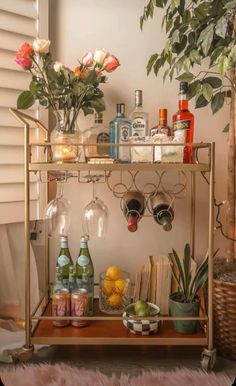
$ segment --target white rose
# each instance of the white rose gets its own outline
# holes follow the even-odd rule
[[[48,53],[50,44],[51,43],[50,40],[48,40],[36,38],[33,43],[33,48],[36,53]]]
[[[64,66],[61,62],[57,61],[53,64],[55,65],[53,66],[55,71],[57,72],[61,72],[60,71]]]
[[[98,49],[100,50],[96,50],[94,54],[94,61],[98,64],[102,65],[103,64],[105,59],[107,55],[107,52],[103,49]]]

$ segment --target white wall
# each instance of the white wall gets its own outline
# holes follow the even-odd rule
[[[144,26],[144,31],[140,32],[139,19],[147,0],[122,0],[118,1],[110,0],[50,0],[51,11],[50,22],[52,47],[55,60],[58,60],[73,68],[82,54],[90,50],[103,47],[113,53],[120,59],[121,67],[109,76],[109,81],[104,87],[106,103],[105,121],[109,122],[114,116],[117,102],[125,102],[128,113],[132,108],[134,89],[143,89],[145,109],[150,113],[150,128],[156,123],[157,112],[160,107],[166,107],[169,112],[169,122],[177,107],[178,81],[163,83],[161,75],[157,78],[153,75],[146,77],[146,64],[151,54],[161,50],[164,39],[160,27],[161,21],[160,12]],[[103,270],[107,265],[118,264],[124,269],[134,273],[136,267],[145,261],[149,254],[167,253],[173,247],[180,250],[189,239],[189,199],[179,200],[175,206],[175,218],[172,232],[166,233],[150,218],[144,218],[140,223],[139,230],[133,234],[127,232],[126,223],[120,208],[119,200],[115,198],[105,185],[98,184],[98,194],[105,202],[109,209],[110,217],[109,230],[105,239],[97,241],[90,240],[90,249],[97,274]],[[195,134],[195,141],[215,141],[217,148],[216,164],[217,168],[216,182],[217,200],[223,200],[226,196],[226,166],[227,152],[226,135],[221,132],[227,122],[228,107],[213,117],[209,108],[194,111],[194,105],[190,102],[190,106],[196,117]],[[66,197],[70,199],[73,207],[72,220],[72,226],[70,232],[70,249],[75,260],[79,249],[79,240],[82,233],[81,220],[81,213],[84,206],[92,199],[92,185],[80,184],[70,179],[65,188]],[[197,220],[198,232],[196,240],[197,250],[197,257],[201,257],[205,252],[207,246],[208,206],[207,186],[199,175],[197,179],[198,193]],[[54,239],[52,244],[52,265],[54,270],[54,262],[58,253],[58,240]],[[91,125],[92,117],[81,118],[79,122],[81,130]],[[217,246],[221,246],[223,253],[225,243],[218,234],[216,240]],[[147,180],[153,179],[153,175],[148,175]]]

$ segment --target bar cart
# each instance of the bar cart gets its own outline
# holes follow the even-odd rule
[[[76,163],[68,163],[60,164],[47,161],[51,144],[48,141],[48,131],[38,120],[14,109],[9,110],[24,127],[24,164],[25,186],[25,344],[22,348],[12,353],[13,360],[29,360],[34,350],[34,344],[45,345],[171,345],[204,346],[201,358],[202,370],[209,371],[213,369],[216,358],[216,353],[213,347],[213,314],[212,293],[213,271],[213,240],[214,218],[214,180],[215,158],[215,147],[214,143],[191,144],[194,154],[202,149],[207,150],[207,163],[200,163],[196,160],[193,164],[162,163],[100,164]],[[31,310],[30,295],[30,205],[30,190],[29,185],[30,173],[44,174],[45,181],[47,181],[48,173],[62,171],[68,173],[79,173],[83,171],[102,171],[106,174],[117,171],[127,171],[134,173],[141,170],[144,172],[149,171],[154,171],[158,172],[169,171],[189,173],[191,184],[191,250],[194,257],[195,235],[195,218],[196,172],[209,173],[209,231],[208,240],[209,254],[208,277],[208,309],[204,316],[188,318],[175,318],[168,316],[159,317],[163,322],[161,330],[155,335],[142,336],[133,334],[123,326],[122,316],[103,315],[99,310],[97,299],[95,299],[95,315],[90,317],[57,317],[58,319],[81,320],[86,319],[92,322],[85,328],[78,328],[71,326],[64,328],[54,328],[52,322],[55,318],[52,314],[52,308],[50,296],[49,253],[48,243],[46,241],[46,290],[35,309]],[[205,323],[206,328],[194,334],[182,334],[175,332],[171,324],[171,320],[194,320]],[[30,122],[36,124],[44,133],[46,142],[34,143],[29,142]],[[31,161],[31,153],[32,147],[40,148],[45,150],[45,161],[35,163]]]

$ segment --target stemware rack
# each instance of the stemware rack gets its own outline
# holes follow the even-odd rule
[[[172,163],[136,163],[124,164],[116,163],[90,164],[85,162],[75,163],[54,163],[49,161],[49,150],[51,146],[47,129],[38,120],[15,109],[9,110],[24,127],[24,164],[25,186],[25,345],[11,354],[14,360],[28,360],[33,353],[35,344],[90,345],[177,345],[196,346],[204,346],[201,358],[201,365],[204,370],[210,370],[214,367],[216,356],[213,344],[213,306],[212,302],[213,280],[213,245],[214,223],[214,184],[215,162],[215,143],[207,143],[191,144],[194,157],[194,162],[190,164]],[[45,276],[46,290],[33,311],[30,299],[30,290],[31,286],[30,273],[30,195],[29,181],[31,173],[38,173],[40,181],[48,184],[51,177],[49,173],[57,177],[57,173],[60,173],[60,178],[66,182],[68,178],[75,177],[82,183],[81,172],[88,172],[85,182],[90,182],[92,174],[100,172],[109,188],[116,193],[115,188],[108,185],[110,177],[112,172],[120,173],[122,184],[122,172],[130,173],[134,187],[137,173],[154,172],[159,178],[159,183],[152,186],[154,190],[159,188],[161,184],[161,176],[169,171],[179,173],[186,181],[183,185],[183,191],[186,187],[187,181],[186,175],[190,175],[191,195],[191,250],[194,258],[195,246],[195,214],[196,192],[196,172],[209,173],[209,218],[208,241],[209,260],[208,271],[208,307],[199,317],[185,318],[177,318],[166,316],[158,317],[163,321],[162,330],[155,335],[147,336],[134,335],[122,324],[122,316],[103,315],[99,310],[97,299],[95,299],[95,315],[91,317],[63,317],[68,320],[89,320],[90,324],[85,328],[78,328],[71,326],[63,328],[55,328],[52,323],[53,318],[51,311],[49,263],[49,241],[46,240],[45,253],[47,262]],[[171,320],[194,320],[201,321],[205,328],[195,334],[182,334],[175,332],[171,324]],[[41,128],[45,136],[45,142],[35,143],[29,143],[30,122]],[[31,157],[32,147],[45,149],[44,154],[44,160],[40,162],[32,162]],[[204,163],[198,162],[198,154],[203,148],[207,151],[207,159]],[[46,194],[48,200],[48,188]]]

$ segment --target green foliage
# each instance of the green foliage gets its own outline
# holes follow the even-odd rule
[[[32,79],[28,91],[24,91],[18,96],[17,103],[17,109],[27,109],[33,105],[36,100],[38,100],[40,105],[44,106],[46,108],[52,107],[53,111],[62,110],[67,114],[72,110],[76,115],[81,108],[85,114],[85,115],[94,113],[94,111],[99,112],[105,110],[105,106],[103,97],[103,93],[98,87],[100,83],[104,83],[106,81],[106,77],[98,73],[94,69],[84,68],[81,64],[79,69],[78,74],[62,65],[59,71],[54,70],[54,64],[50,53],[40,55],[40,62],[36,62],[36,58],[32,57],[33,65],[31,69]]]
[[[236,12],[236,0],[229,1],[225,0],[211,0],[207,1],[195,0],[191,1],[179,0],[149,0],[140,19],[141,28],[143,28],[144,24],[149,18],[153,18],[157,7],[164,9],[164,15],[162,21],[162,27],[166,33],[166,40],[163,50],[159,53],[153,53],[148,62],[147,67],[147,73],[154,71],[155,75],[157,76],[161,68],[165,67],[164,76],[164,81],[168,75],[171,81],[174,77],[181,81],[187,81],[189,84],[189,98],[195,97],[195,103],[197,108],[210,105],[213,113],[217,112],[224,104],[226,99],[231,96],[226,92],[233,87],[236,92],[236,86],[227,75],[230,69],[235,69],[236,65],[236,35],[234,32],[234,23]],[[192,69],[201,65],[205,60],[209,65],[209,70],[192,73]]]
[[[203,287],[207,281],[208,273],[208,253],[198,268],[196,272],[195,276],[192,276],[191,267],[191,259],[190,248],[189,244],[186,244],[184,252],[184,258],[182,262],[174,248],[168,256],[171,265],[172,273],[174,277],[178,284],[180,292],[182,293],[183,299],[186,302],[193,302],[199,289]]]

